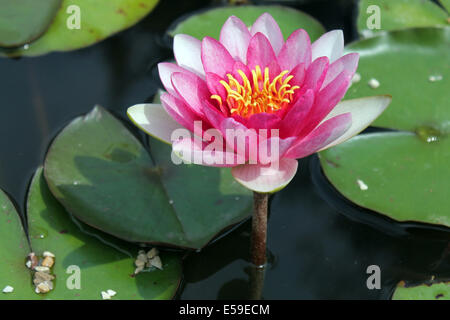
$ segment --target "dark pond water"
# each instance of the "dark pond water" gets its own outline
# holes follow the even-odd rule
[[[450,257],[448,253],[449,233],[444,230],[434,230],[418,225],[398,224],[351,205],[339,196],[324,179],[315,156],[301,161],[298,174],[290,185],[271,199],[268,243],[271,259],[266,273],[262,298],[269,299],[388,299],[398,280],[425,280],[434,276],[444,278],[450,278]],[[0,118],[0,187],[9,193],[23,210],[27,185],[36,168],[42,163],[50,140],[73,118],[91,110],[95,104],[101,104],[126,121],[126,107],[150,100],[160,85],[155,67],[158,62],[172,57],[168,39],[163,36],[164,32],[174,20],[191,11],[203,8],[208,5],[208,1],[162,1],[155,11],[136,26],[92,47],[68,53],[54,53],[38,58],[0,59],[0,102],[2,114]],[[246,222],[229,234],[198,253],[191,253],[184,262],[185,280],[178,298],[187,299],[247,298],[249,283],[248,255],[250,224]],[[287,1],[289,5],[300,9],[319,19],[327,29],[340,28],[344,30],[347,41],[356,38],[353,22],[357,10],[353,1]],[[381,270],[381,290],[369,290],[366,285],[367,276],[366,270],[369,265],[378,265]],[[143,135],[130,126],[139,135]]]

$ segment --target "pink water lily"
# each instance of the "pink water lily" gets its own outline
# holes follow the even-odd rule
[[[296,173],[299,159],[343,142],[360,132],[382,113],[391,100],[389,96],[376,96],[340,102],[350,85],[358,64],[359,54],[353,53],[343,55],[344,43],[342,30],[335,30],[324,34],[312,44],[306,31],[302,29],[296,30],[285,41],[278,25],[270,14],[265,13],[249,28],[239,19],[233,16],[228,19],[222,28],[219,41],[207,36],[201,41],[187,35],[176,35],[174,39],[174,54],[177,63],[159,63],[160,78],[167,92],[161,96],[161,104],[139,104],[128,109],[128,114],[135,124],[152,136],[171,144],[175,153],[182,158],[191,161],[192,154],[200,154],[204,165],[232,167],[232,173],[236,180],[251,190],[263,193],[273,192],[286,186]],[[229,138],[227,130],[260,132],[261,128],[269,131],[266,136],[256,133],[256,142],[246,138],[242,147],[236,146],[235,137]],[[258,149],[267,147],[268,143],[276,141],[278,148],[278,157],[271,163],[264,163],[259,156]],[[179,128],[184,128],[196,134],[188,139],[172,141],[172,133]],[[222,142],[223,150],[208,151],[208,143],[213,139],[206,133],[213,128],[219,133],[214,136],[215,143]],[[195,127],[195,123],[202,123],[200,128]],[[212,161],[219,159],[228,161]]]

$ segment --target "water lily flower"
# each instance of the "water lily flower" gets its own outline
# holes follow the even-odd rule
[[[135,124],[152,136],[171,144],[175,153],[187,161],[192,161],[192,155],[201,155],[199,164],[231,167],[234,178],[249,189],[263,193],[274,192],[286,186],[296,173],[298,165],[297,160],[345,141],[361,131],[380,115],[390,102],[390,96],[376,96],[340,102],[350,85],[358,64],[359,55],[355,52],[343,55],[344,43],[342,30],[330,31],[311,44],[308,34],[304,29],[295,30],[285,41],[278,25],[270,14],[265,13],[249,28],[238,18],[231,15],[222,28],[219,41],[207,36],[201,41],[188,35],[176,35],[174,39],[174,52],[176,63],[160,63],[158,67],[161,80],[167,92],[161,96],[161,104],[139,104],[128,109],[128,114]],[[261,148],[270,149],[276,141],[277,155],[270,163],[262,161],[259,152]],[[189,138],[173,141],[173,132],[180,128],[196,134]],[[254,133],[245,138],[241,145],[236,145],[237,135],[228,135],[227,132]],[[211,139],[223,146],[223,150],[207,148]],[[213,128],[218,134],[208,134]],[[201,128],[195,125],[201,122]]]
[[[248,28],[239,18],[231,16],[222,27],[219,41],[207,36],[201,41],[187,35],[176,35],[174,39],[174,52],[176,63],[159,63],[160,78],[167,92],[161,96],[161,104],[139,104],[128,109],[128,115],[136,125],[149,134],[172,145],[173,153],[185,161],[203,165],[232,167],[232,174],[236,180],[254,192],[254,210],[252,222],[251,249],[251,260],[255,266],[264,266],[266,259],[268,193],[278,191],[287,185],[296,173],[299,159],[343,142],[360,132],[382,113],[392,99],[388,96],[376,96],[340,102],[350,85],[358,64],[359,55],[355,53],[343,55],[344,45],[343,33],[339,30],[330,31],[311,44],[308,34],[304,29],[295,30],[285,41],[278,25],[270,14],[264,13]]]

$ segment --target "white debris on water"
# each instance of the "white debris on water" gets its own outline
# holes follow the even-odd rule
[[[443,76],[441,75],[430,75],[428,79],[431,82],[441,81],[443,78]]]
[[[362,180],[358,179],[357,178],[357,182],[359,187],[362,191],[364,191],[368,189],[368,187]]]
[[[103,291],[101,292],[101,296],[103,300],[110,300],[111,298],[111,297],[107,292]]]
[[[375,78],[371,78],[368,83],[369,86],[374,89],[378,88],[380,86],[380,82],[376,79]]]
[[[11,286],[7,285],[3,290],[2,292],[5,293],[12,293],[14,290],[15,289]]]
[[[112,290],[113,289],[109,289],[105,292],[111,297],[112,297],[116,295],[117,294],[116,291]]]
[[[357,83],[361,80],[361,76],[360,74],[356,72],[353,76],[351,81],[352,85],[353,83]]]

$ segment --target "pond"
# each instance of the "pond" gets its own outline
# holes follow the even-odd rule
[[[434,277],[450,278],[449,239],[448,228],[431,227],[421,223],[400,223],[355,205],[341,196],[327,180],[320,167],[318,157],[313,155],[299,161],[299,169],[293,181],[284,189],[271,197],[268,227],[268,242],[269,260],[264,279],[263,299],[390,299],[397,283],[402,280],[422,282]],[[0,187],[8,193],[23,213],[25,208],[26,191],[34,172],[43,162],[49,145],[59,131],[75,117],[87,113],[97,104],[103,106],[124,122],[136,137],[146,143],[147,137],[132,125],[126,114],[127,108],[135,104],[151,101],[161,85],[156,66],[158,62],[172,59],[171,40],[165,33],[175,20],[195,10],[201,10],[209,6],[209,1],[179,1],[175,7],[170,1],[162,1],[153,12],[135,26],[90,47],[70,52],[49,54],[33,58],[0,59],[0,93],[2,116],[0,120],[0,144],[1,154]],[[249,257],[251,222],[247,220],[200,251],[186,253],[183,262],[183,282],[176,296],[180,299],[249,299],[251,267]],[[287,5],[302,10],[322,22],[327,30],[343,29],[347,43],[358,37],[353,24],[358,10],[354,1],[324,0],[304,2],[285,1]],[[368,266],[377,265],[381,271],[381,289],[368,289]]]

